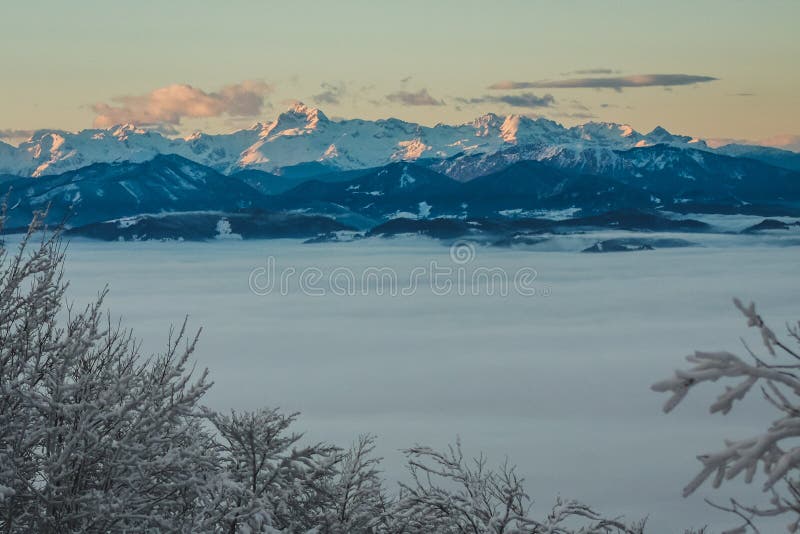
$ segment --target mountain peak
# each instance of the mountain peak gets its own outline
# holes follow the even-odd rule
[[[322,111],[317,108],[310,107],[299,101],[293,104],[284,112],[279,115],[276,120],[269,124],[261,135],[265,137],[275,134],[285,134],[290,135],[302,133],[311,130],[316,130],[322,124],[330,122],[328,118]]]
[[[486,137],[491,135],[492,131],[500,127],[503,123],[503,119],[494,113],[487,113],[480,116],[473,120],[472,125],[476,131],[476,135],[480,137]]]
[[[301,101],[296,101],[290,105],[287,109],[287,111],[297,113],[304,114],[308,113],[312,111],[317,111],[317,109],[308,106]]]
[[[111,135],[121,140],[126,139],[129,134],[141,134],[147,131],[138,127],[134,124],[129,121],[128,123],[120,124],[107,128]]]
[[[327,116],[320,110],[318,108],[310,107],[302,102],[298,101],[288,108],[287,112],[293,116],[304,117],[310,122],[328,122],[329,120]]]
[[[519,131],[521,115],[508,115],[500,127],[501,137],[505,142],[512,143],[518,142],[517,135]]]
[[[474,119],[473,124],[478,124],[482,125],[483,124],[495,122],[501,118],[497,114],[490,112],[482,115]]]
[[[655,127],[652,131],[647,134],[647,137],[650,137],[658,139],[666,139],[673,136],[671,133],[661,126],[660,125]]]
[[[578,133],[583,140],[589,141],[606,139],[607,140],[615,140],[619,138],[623,138],[636,139],[641,135],[628,124],[622,124],[610,122],[591,121],[572,128],[572,130]]]

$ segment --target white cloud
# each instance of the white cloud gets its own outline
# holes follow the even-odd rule
[[[407,106],[439,106],[444,105],[444,102],[431,96],[427,89],[424,88],[416,92],[404,91],[397,91],[386,96],[387,100]]]
[[[115,104],[99,103],[93,105],[92,109],[97,115],[94,120],[95,127],[109,127],[116,124],[129,122],[144,125],[179,125],[183,118],[205,118],[226,115],[237,117],[257,116],[263,109],[265,97],[273,91],[273,86],[262,81],[250,80],[236,84],[228,85],[215,92],[207,92],[187,84],[175,84],[156,89],[144,95],[130,95],[113,98]]]
[[[579,88],[612,89],[620,92],[623,88],[642,87],[651,87],[658,86],[662,87],[688,85],[718,80],[714,77],[683,74],[645,74],[643,75],[636,75],[612,77],[594,77],[538,81],[533,82],[501,81],[491,85],[488,89],[501,90],[506,90],[540,88]]]

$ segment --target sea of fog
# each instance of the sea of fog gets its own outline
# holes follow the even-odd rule
[[[580,499],[608,514],[637,518],[647,515],[654,532],[677,532],[687,526],[731,526],[732,518],[705,505],[704,496],[766,501],[756,488],[735,485],[715,491],[706,486],[686,500],[680,490],[698,470],[697,454],[719,448],[723,439],[749,436],[763,428],[766,409],[755,396],[729,416],[709,415],[707,407],[716,390],[708,387],[667,416],[660,411],[665,397],[649,390],[652,383],[668,376],[693,349],[724,349],[741,352],[740,335],[758,344],[731,303],[732,296],[755,301],[776,329],[800,316],[799,251],[795,241],[719,236],[693,248],[601,254],[577,254],[582,242],[531,250],[466,247],[453,257],[448,247],[429,240],[403,239],[308,245],[295,241],[146,242],[108,243],[74,239],[69,245],[66,273],[71,283],[69,294],[77,303],[87,303],[106,282],[110,286],[109,308],[135,330],[147,352],[164,348],[170,323],[180,323],[187,314],[191,328],[204,328],[196,355],[200,366],[209,368],[215,385],[205,401],[215,410],[275,407],[302,412],[298,426],[309,438],[347,445],[360,433],[377,433],[388,479],[404,478],[401,448],[417,443],[442,447],[459,436],[467,453],[485,452],[496,464],[509,457],[526,479],[537,510],[544,513],[557,496]],[[527,291],[488,292],[488,279],[473,280],[469,273],[480,266],[506,273],[528,272]],[[389,269],[412,290],[394,295],[375,279],[358,278],[371,268]],[[329,275],[334,271],[352,274],[358,284],[353,292],[332,291]],[[431,261],[439,268],[453,267],[452,286],[432,287]],[[284,289],[278,284],[270,291],[264,279],[270,264],[277,277],[293,271]],[[296,276],[310,268],[314,275],[302,287]],[[462,283],[481,286],[460,291],[459,267],[467,271]]]

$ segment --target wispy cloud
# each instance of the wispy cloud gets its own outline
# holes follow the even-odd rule
[[[175,136],[181,133],[179,129],[175,125],[169,124],[161,123],[163,124],[155,124],[145,125],[144,128],[149,131],[153,131],[161,134],[165,136]]]
[[[552,95],[546,94],[541,96],[528,92],[527,93],[500,95],[485,95],[480,97],[466,98],[457,98],[456,100],[464,104],[475,104],[490,103],[505,104],[513,107],[526,108],[537,108],[550,107],[555,103],[555,99]]]
[[[94,120],[95,127],[108,127],[117,124],[130,122],[143,125],[179,125],[184,118],[205,118],[226,115],[236,117],[252,117],[260,114],[264,106],[264,99],[274,88],[263,81],[249,80],[236,84],[228,85],[215,92],[207,92],[186,84],[175,84],[160,88],[143,95],[129,95],[112,98],[114,104],[98,103],[93,105],[92,109],[97,115]]]
[[[402,90],[386,95],[386,99],[392,102],[408,106],[439,106],[444,105],[444,102],[431,96],[427,89],[424,88],[416,92]]]
[[[558,118],[574,119],[579,120],[588,120],[597,118],[597,116],[589,112],[558,112],[554,113],[551,113],[550,116]]]
[[[628,110],[630,110],[634,109],[634,107],[630,105],[625,105],[625,106],[609,103],[601,103],[600,106],[601,108],[610,109],[620,108]]]
[[[323,82],[320,86],[322,90],[321,92],[312,96],[312,99],[319,104],[327,104],[336,105],[340,104],[342,98],[346,92],[346,87],[343,82],[333,83]]]
[[[586,69],[576,70],[564,73],[561,74],[565,76],[570,75],[582,75],[580,76],[589,75],[609,75],[618,73],[619,71],[613,69],[605,68],[594,68],[592,69]]]
[[[590,110],[591,109],[579,101],[574,99],[569,101],[570,107],[585,112],[589,112]]]
[[[493,90],[509,90],[539,88],[578,88],[611,89],[619,91],[625,88],[644,87],[665,87],[689,85],[708,82],[718,80],[715,77],[683,74],[646,74],[642,75],[619,76],[613,77],[593,77],[573,78],[558,80],[549,80],[530,82],[508,81],[500,81],[488,87]]]

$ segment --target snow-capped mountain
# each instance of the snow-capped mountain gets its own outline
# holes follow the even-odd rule
[[[429,167],[407,162],[398,162],[354,176],[347,172],[338,173],[343,179],[323,181],[310,180],[284,192],[272,195],[262,204],[270,209],[318,213],[337,218],[347,215],[346,223],[360,226],[354,215],[364,217],[373,223],[398,217],[413,218],[513,217],[520,214],[557,210],[594,214],[615,210],[652,209],[682,210],[691,207],[700,210],[736,212],[744,207],[769,212],[775,211],[796,212],[800,198],[800,174],[751,160],[714,154],[704,151],[656,145],[624,151],[612,151],[612,163],[601,172],[588,161],[577,159],[522,160],[508,163],[497,170],[466,181],[453,180]],[[603,153],[610,149],[595,149]]]
[[[41,130],[34,133],[31,138],[19,145],[10,157],[0,159],[0,172],[22,176],[40,176],[57,174],[96,163],[107,163],[127,161],[134,162],[143,162],[151,159],[160,154],[176,153],[185,142],[181,140],[173,140],[156,133],[127,124],[105,129],[90,129],[75,133],[58,130]]]
[[[800,171],[800,153],[785,150],[772,147],[737,144],[731,144],[722,146],[714,151],[720,153],[730,156],[753,159],[775,166],[796,171]]]
[[[0,196],[8,201],[8,210],[0,227],[23,228],[35,212],[47,209],[49,224],[64,221],[71,227],[85,227],[78,234],[106,238],[162,237],[209,238],[222,218],[248,236],[316,237],[314,232],[329,233],[346,228],[364,231],[394,219],[463,221],[479,219],[511,221],[553,211],[583,218],[613,211],[663,210],[690,213],[741,213],[796,216],[800,211],[800,173],[751,160],[662,144],[631,149],[552,147],[540,144],[516,147],[485,156],[458,156],[444,160],[396,161],[377,168],[338,171],[312,177],[281,176],[250,168],[226,175],[206,166],[175,154],[159,155],[144,162],[97,163],[56,175],[29,177],[0,177]],[[456,170],[470,164],[487,172],[470,180],[455,180],[435,168],[444,162]],[[452,231],[453,223],[443,223],[442,233]],[[487,162],[500,161],[491,172]],[[542,157],[533,161],[531,153]]]
[[[330,170],[349,170],[382,166],[392,162],[479,156],[484,159],[498,153],[513,154],[517,150],[517,159],[543,159],[558,154],[568,153],[583,158],[607,158],[612,151],[662,144],[685,148],[710,150],[703,141],[686,136],[674,135],[659,127],[644,135],[628,125],[592,122],[569,128],[544,118],[534,119],[518,115],[500,116],[490,113],[462,125],[439,124],[429,127],[396,119],[366,120],[331,120],[322,111],[297,103],[271,122],[256,124],[250,128],[227,134],[196,133],[188,137],[175,139],[128,124],[105,129],[89,129],[75,133],[57,130],[41,130],[17,147],[0,143],[0,174],[36,177],[61,173],[96,163],[144,162],[160,154],[175,154],[228,174],[245,169],[255,169],[281,174],[283,169],[313,163]],[[456,178],[473,177],[482,173],[473,169],[469,172],[448,174]]]
[[[6,227],[25,226],[35,210],[47,210],[50,222],[57,223],[65,220],[69,226],[141,214],[186,211],[233,211],[257,206],[262,197],[260,193],[242,181],[220,174],[212,169],[175,155],[159,155],[149,161],[138,163],[98,163],[58,175],[44,176],[35,179],[21,178],[0,184],[0,194],[7,195],[8,208]]]

